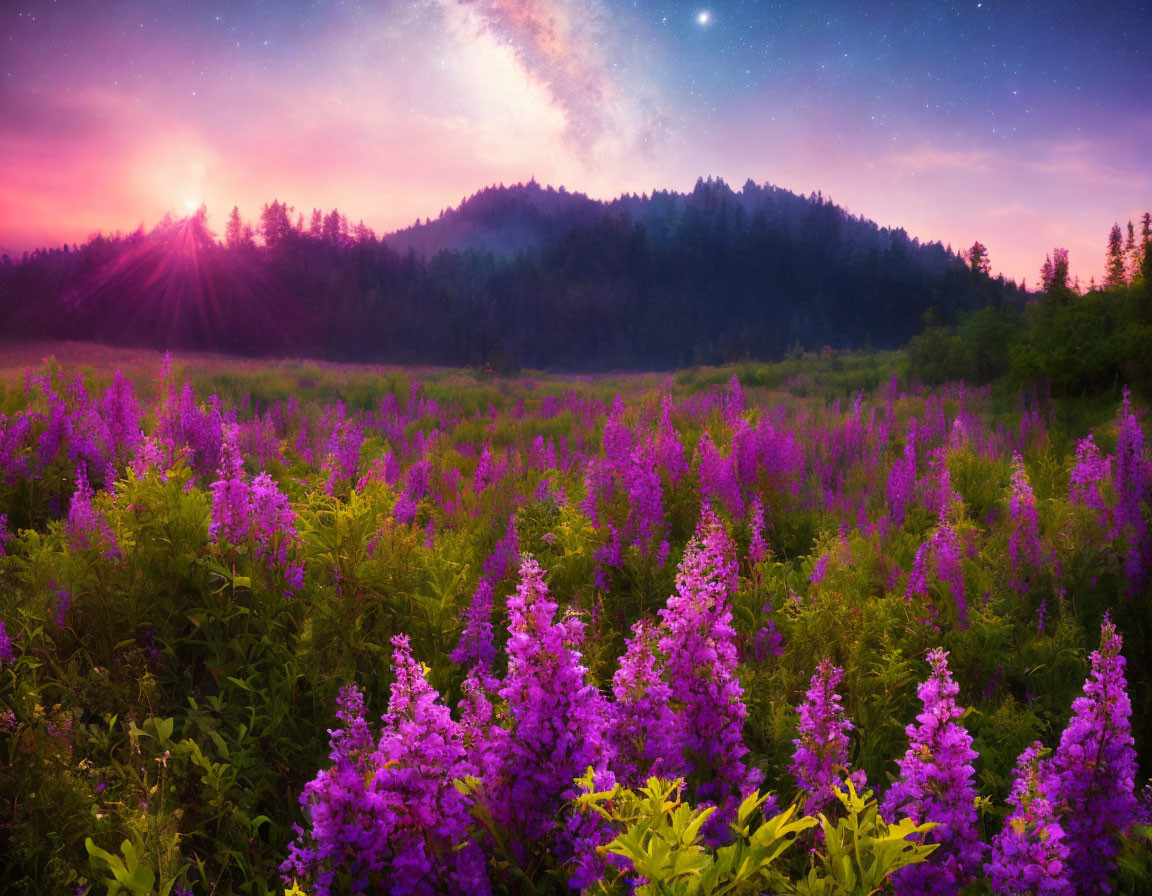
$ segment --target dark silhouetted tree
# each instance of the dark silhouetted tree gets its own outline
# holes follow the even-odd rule
[[[1126,277],[1129,283],[1133,281],[1139,266],[1140,257],[1139,252],[1139,248],[1135,238],[1135,230],[1133,222],[1130,220],[1127,224],[1127,236],[1124,251],[1124,255],[1126,267]]]
[[[1119,224],[1114,224],[1110,232],[1106,260],[1106,270],[1104,284],[1104,289],[1120,289],[1127,286],[1125,258],[1122,243],[1122,232]]]
[[[323,220],[322,239],[332,245],[338,245],[342,244],[347,233],[347,226],[346,219],[334,208]]]
[[[966,255],[972,270],[986,275],[990,274],[990,262],[987,247],[977,240],[967,252]]]
[[[243,225],[239,211],[238,206],[234,206],[230,214],[225,230],[225,240],[226,246],[230,249],[236,249],[240,247],[243,237]]]
[[[1041,276],[1048,302],[1058,305],[1066,304],[1071,299],[1073,292],[1069,280],[1069,254],[1067,249],[1055,248],[1050,256],[1046,256],[1046,260],[1041,270]]]
[[[266,246],[277,247],[288,241],[295,232],[290,218],[293,208],[274,199],[270,206],[266,204],[263,208],[261,216],[260,232]]]

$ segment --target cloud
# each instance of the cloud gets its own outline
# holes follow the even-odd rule
[[[911,151],[895,152],[889,155],[889,162],[916,173],[954,169],[975,170],[991,157],[988,152],[976,149],[964,150],[944,149],[925,144]]]

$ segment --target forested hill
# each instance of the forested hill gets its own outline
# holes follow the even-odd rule
[[[819,195],[804,197],[779,188],[748,183],[738,193],[719,180],[699,181],[691,194],[661,192],[604,202],[535,184],[488,188],[437,218],[380,239],[363,225],[353,227],[336,211],[305,216],[279,201],[267,205],[254,228],[233,215],[218,240],[204,211],[180,221],[167,220],[148,233],[94,237],[83,246],[38,251],[0,264],[0,313],[14,338],[72,338],[260,354],[296,354],[375,361],[580,369],[668,367],[778,356],[792,348],[902,346],[921,326],[926,310],[944,324],[977,307],[1023,299],[1014,285],[981,274],[945,248],[851,215]]]

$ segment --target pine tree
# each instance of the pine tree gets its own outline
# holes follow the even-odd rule
[[[1110,232],[1107,254],[1106,271],[1104,288],[1109,290],[1120,289],[1126,286],[1125,267],[1122,245],[1122,232],[1119,224],[1114,224]]]
[[[966,253],[973,272],[978,272],[986,275],[990,274],[990,262],[987,247],[977,240]]]
[[[242,241],[243,227],[239,211],[238,206],[234,206],[228,220],[225,232],[226,244],[229,249],[235,249],[239,247]]]
[[[337,209],[333,209],[323,220],[322,236],[325,241],[333,245],[339,244],[343,242],[342,236],[346,235],[347,230],[346,225],[342,226],[343,216],[339,213]]]
[[[265,205],[262,210],[260,230],[266,245],[272,247],[287,241],[295,231],[290,217],[294,208],[275,199],[271,205]]]
[[[1132,221],[1130,220],[1127,225],[1127,235],[1124,250],[1124,256],[1126,267],[1126,278],[1130,284],[1134,279],[1139,266],[1140,259],[1137,245],[1135,241],[1135,229]]]
[[[1136,286],[1152,283],[1152,277],[1149,277],[1147,269],[1152,261],[1152,252],[1150,248],[1152,244],[1152,213],[1146,212],[1141,219],[1141,238],[1134,251],[1132,284]]]
[[[1049,300],[1061,304],[1066,303],[1071,295],[1069,280],[1069,253],[1067,249],[1057,248],[1046,259],[1041,271],[1042,281]]]

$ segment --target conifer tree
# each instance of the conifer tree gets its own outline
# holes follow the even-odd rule
[[[1124,250],[1124,256],[1126,267],[1126,277],[1129,283],[1133,281],[1136,275],[1139,265],[1140,258],[1138,248],[1135,239],[1135,229],[1132,221],[1130,220],[1127,225],[1127,235]]]
[[[977,240],[967,252],[968,259],[973,272],[978,272],[986,275],[990,274],[990,261],[987,248],[982,243]]]
[[[243,227],[239,211],[238,206],[234,206],[229,217],[225,230],[226,244],[228,248],[235,249],[239,247],[242,241]]]
[[[1041,269],[1041,279],[1043,287],[1049,301],[1058,304],[1065,304],[1071,295],[1069,280],[1069,254],[1067,249],[1056,248],[1050,255],[1046,256],[1045,262]]]
[[[1122,244],[1122,232],[1119,224],[1114,224],[1110,232],[1108,244],[1106,270],[1104,288],[1109,290],[1120,289],[1126,286],[1125,265]]]
[[[1146,212],[1141,219],[1141,237],[1139,243],[1134,247],[1132,285],[1137,286],[1152,282],[1146,271],[1152,258],[1152,253],[1149,248],[1152,243],[1152,213]]]

